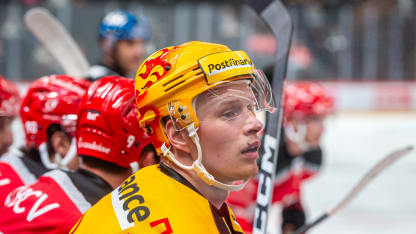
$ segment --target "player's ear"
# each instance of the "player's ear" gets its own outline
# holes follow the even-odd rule
[[[170,118],[166,123],[165,128],[166,134],[171,145],[173,147],[178,150],[184,151],[185,152],[189,154],[191,154],[192,150],[192,145],[193,145],[191,140],[186,133],[186,131],[177,131],[172,120]]]

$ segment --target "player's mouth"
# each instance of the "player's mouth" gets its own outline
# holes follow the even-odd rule
[[[255,142],[249,143],[247,147],[244,148],[241,152],[245,157],[246,158],[253,159],[257,159],[259,157],[258,150],[260,146],[260,142],[256,141]]]

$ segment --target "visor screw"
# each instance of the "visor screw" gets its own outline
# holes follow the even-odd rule
[[[183,107],[182,106],[178,108],[178,112],[180,112],[180,114],[183,110]]]
[[[186,118],[186,115],[183,115],[182,113],[181,118],[183,120],[187,119]]]
[[[172,68],[170,67],[172,66],[168,65],[166,67],[165,65],[165,70],[168,71]]]

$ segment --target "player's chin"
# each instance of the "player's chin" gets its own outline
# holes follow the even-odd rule
[[[252,164],[249,164],[244,167],[240,174],[240,178],[245,180],[248,179],[249,179],[257,175],[259,170],[259,169],[256,163]]]

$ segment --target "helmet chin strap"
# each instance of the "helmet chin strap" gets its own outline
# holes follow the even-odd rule
[[[56,153],[55,156],[55,163],[50,161],[49,155],[48,153],[46,141],[39,146],[40,157],[43,164],[46,168],[51,169],[68,169],[67,164],[75,157],[77,153],[76,148],[76,140],[72,137],[71,144],[67,153],[62,157],[60,154]]]
[[[307,134],[306,124],[302,123],[299,123],[297,126],[297,130],[294,129],[293,126],[289,124],[289,125],[284,127],[285,131],[285,135],[292,141],[297,144],[302,151],[307,151],[311,148],[310,144],[306,141],[306,132]]]
[[[167,148],[164,142],[161,149],[165,157],[169,158],[171,161],[181,168],[185,170],[194,170],[199,178],[207,184],[224,190],[231,191],[238,191],[242,189],[248,183],[248,179],[242,183],[237,185],[233,185],[227,184],[220,182],[213,177],[205,168],[202,164],[202,150],[199,142],[199,138],[197,134],[193,123],[187,126],[188,133],[197,148],[198,156],[197,160],[195,160],[191,166],[187,166],[178,161],[170,150],[171,149]]]

